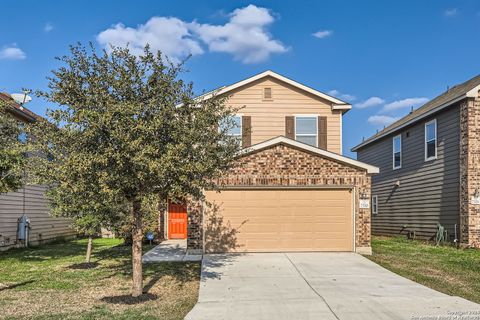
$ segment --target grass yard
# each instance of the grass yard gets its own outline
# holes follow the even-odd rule
[[[437,247],[431,244],[419,241],[414,241],[398,237],[393,238],[381,237],[374,237],[372,240],[373,255],[369,258],[373,261],[394,272],[400,275],[431,288],[450,295],[459,296],[480,304],[480,250],[470,249],[457,249],[451,246]]]
[[[121,245],[121,239],[95,239],[94,244],[94,252],[91,265],[84,265],[84,255],[86,248],[86,239],[26,249],[16,249],[0,253],[0,319],[182,319],[197,302],[200,270],[200,263],[168,263],[144,265],[144,285],[147,292],[140,300],[132,299],[129,295],[131,283],[130,247]]]

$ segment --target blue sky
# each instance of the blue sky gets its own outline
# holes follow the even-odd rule
[[[184,77],[193,82],[198,93],[243,79],[265,70],[270,69],[321,91],[333,94],[352,103],[354,108],[344,116],[344,154],[354,156],[349,149],[387,124],[444,91],[447,87],[466,80],[480,73],[480,1],[471,0],[389,1],[143,1],[29,1],[15,0],[2,2],[3,11],[10,13],[0,21],[0,91],[19,92],[22,88],[45,89],[50,71],[58,66],[53,57],[67,53],[69,43],[93,41],[99,48],[108,43],[122,44],[128,42],[135,47],[147,42],[169,54],[172,59],[181,59],[189,52],[193,54],[186,66],[190,71]],[[28,107],[42,115],[49,106],[35,97]]]

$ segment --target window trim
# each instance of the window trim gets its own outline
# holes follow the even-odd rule
[[[424,126],[424,156],[425,162],[437,159],[437,144],[438,136],[437,125],[437,121],[438,120],[434,119],[433,120],[426,122]],[[430,157],[427,157],[427,143],[434,140],[435,142],[435,155]],[[434,124],[435,134],[435,138],[427,141],[427,126],[432,125],[430,124]]]
[[[393,170],[396,170],[402,168],[402,162],[403,158],[402,151],[402,138],[401,134],[397,135],[392,138],[392,166]],[[400,151],[399,149],[400,157],[400,164],[399,166],[395,166],[395,139],[396,139],[399,138],[400,140]]]
[[[314,118],[315,120],[315,134],[299,134],[299,136],[310,137],[315,137],[315,146],[313,146],[318,148],[318,115],[307,114],[303,115],[299,114],[300,115],[294,115],[294,133],[295,141],[297,141],[302,143],[304,143],[298,140],[297,139],[297,118]]]
[[[372,215],[377,215],[378,213],[378,195],[372,195]]]

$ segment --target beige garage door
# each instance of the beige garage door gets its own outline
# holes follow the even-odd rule
[[[207,192],[207,202],[211,203],[212,207],[206,207],[205,214],[205,248],[207,252],[264,252],[287,251],[353,251],[353,237],[352,194],[350,190],[328,189],[315,190],[307,189],[266,190],[253,190],[224,190],[219,193],[211,191]]]

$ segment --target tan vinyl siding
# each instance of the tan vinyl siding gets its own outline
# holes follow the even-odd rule
[[[267,77],[249,84],[232,92],[227,102],[227,104],[233,107],[243,107],[238,113],[247,116],[251,116],[252,133],[251,138],[252,145],[262,142],[281,135],[285,137],[285,117],[295,115],[304,114],[328,117],[327,118],[328,141],[327,142],[328,150],[337,153],[341,153],[341,118],[342,114],[340,110],[332,110],[330,102],[327,101],[270,77]],[[272,99],[264,100],[264,88],[271,88]]]
[[[59,237],[66,237],[75,235],[75,232],[69,227],[70,223],[67,219],[51,217],[49,213],[48,203],[44,195],[45,187],[37,185],[28,185],[24,189],[0,195],[0,250],[16,245],[17,227],[17,220],[21,217],[24,212],[29,217],[31,221],[30,240],[31,244],[38,244],[52,240]]]
[[[402,130],[372,143],[358,150],[358,160],[380,167],[380,173],[372,176],[372,195],[378,195],[378,214],[372,216],[372,233],[380,235],[392,235],[407,234],[414,231],[416,236],[423,239],[429,239],[435,236],[437,223],[442,224],[448,231],[450,237],[454,236],[456,223],[458,233],[459,213],[459,142],[460,136],[459,109],[458,104],[444,111],[423,120]],[[425,133],[424,124],[433,119],[437,119],[437,159],[425,162],[424,145]],[[398,134],[402,135],[402,165],[400,169],[393,170],[392,147],[392,138]],[[400,186],[394,189],[395,182],[400,180]]]

